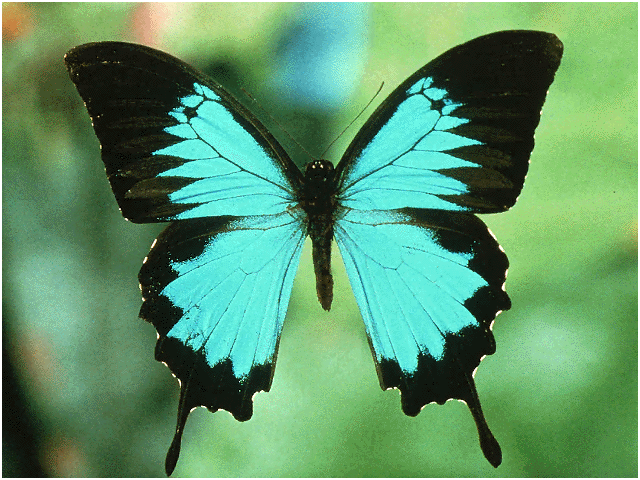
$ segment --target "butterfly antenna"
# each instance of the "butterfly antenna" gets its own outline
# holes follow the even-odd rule
[[[275,123],[291,140],[307,154],[307,156],[313,160],[316,158],[308,152],[301,143],[296,140],[288,131],[286,128],[285,128],[264,108],[262,106],[250,93],[243,88],[240,88],[243,92],[251,101],[255,103],[255,105]]]
[[[384,82],[383,81],[378,90],[371,99],[362,109],[359,113],[343,130],[329,145],[322,154],[320,158],[325,158],[326,154],[339,138],[344,134],[367,109],[378,95],[384,86]]]

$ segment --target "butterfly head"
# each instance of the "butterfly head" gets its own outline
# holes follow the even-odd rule
[[[331,202],[331,198],[335,192],[335,171],[332,163],[325,160],[314,160],[306,165],[304,178],[303,201],[301,202],[308,214],[313,215],[317,215],[326,212]]]
[[[334,172],[334,168],[332,163],[328,161],[324,160],[313,160],[306,165],[305,170],[305,181],[319,182],[326,183],[333,179]]]

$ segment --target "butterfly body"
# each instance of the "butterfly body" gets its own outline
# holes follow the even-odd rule
[[[157,238],[138,275],[144,299],[140,315],[158,330],[155,358],[167,364],[181,384],[177,429],[165,463],[169,475],[177,464],[182,433],[190,410],[198,406],[229,411],[240,422],[251,418],[253,393],[270,390],[279,339],[305,237],[311,237],[318,300],[325,311],[332,305],[331,244],[337,242],[361,313],[382,389],[399,388],[404,413],[415,417],[427,403],[459,399],[467,403],[477,426],[483,454],[497,468],[503,455],[485,420],[472,376],[483,357],[496,351],[491,328],[496,315],[512,305],[504,289],[508,259],[491,233],[475,214],[502,212],[513,206],[523,186],[541,108],[562,56],[562,44],[554,35],[542,32],[512,31],[486,35],[449,50],[413,74],[386,98],[356,135],[335,169],[327,160],[312,161],[302,173],[259,120],[215,82],[178,59],[148,47],[108,41],[76,47],[64,57],[69,73],[86,105],[101,145],[107,175],[123,215],[134,222],[173,221]]]
[[[336,200],[335,170],[332,164],[325,160],[316,160],[308,163],[305,169],[305,183],[302,189],[303,193],[300,203],[307,216],[308,233],[312,241],[314,267],[316,279],[316,288],[319,301],[324,310],[330,310],[333,297],[333,280],[331,272],[331,245],[334,235],[333,227],[335,222]]]

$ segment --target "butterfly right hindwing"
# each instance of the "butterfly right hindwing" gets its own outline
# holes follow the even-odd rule
[[[376,366],[381,387],[387,389],[397,387],[401,392],[403,412],[415,417],[427,403],[436,402],[442,404],[451,397],[464,400],[470,408],[478,428],[485,455],[495,467],[501,461],[500,449],[484,419],[472,376],[482,357],[495,353],[495,341],[490,327],[498,311],[510,309],[510,300],[503,288],[508,260],[482,221],[473,215],[429,210],[405,209],[394,212],[348,210],[336,224],[336,236],[349,278],[365,324]]]

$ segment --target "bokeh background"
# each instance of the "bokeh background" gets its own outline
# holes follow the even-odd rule
[[[323,312],[316,299],[309,245],[305,247],[282,336],[272,391],[255,395],[254,418],[240,424],[225,412],[193,411],[187,426],[176,476],[483,477],[634,477],[638,476],[637,137],[638,7],[636,3],[408,4],[261,4],[4,3],[2,12],[3,440],[3,476],[163,476],[164,459],[175,425],[178,385],[166,367],[154,360],[155,328],[136,318],[141,301],[136,274],[161,225],[133,225],[122,219],[108,184],[88,115],[64,68],[63,55],[69,48],[88,41],[127,40],[161,48],[209,73],[246,104],[251,103],[241,89],[251,92],[265,111],[251,105],[300,166],[323,152],[385,82],[383,90],[370,107],[324,156],[335,163],[373,108],[401,81],[443,51],[483,34],[506,29],[537,29],[556,33],[565,44],[565,55],[546,102],[524,192],[511,212],[483,217],[509,255],[511,265],[507,285],[514,307],[498,317],[494,327],[498,350],[479,367],[475,377],[487,420],[502,446],[505,462],[495,470],[482,458],[472,417],[461,402],[427,406],[416,419],[403,416],[397,391],[381,392],[358,310],[336,248],[334,259],[336,291],[332,312]],[[271,114],[309,153],[305,153],[269,118]]]

